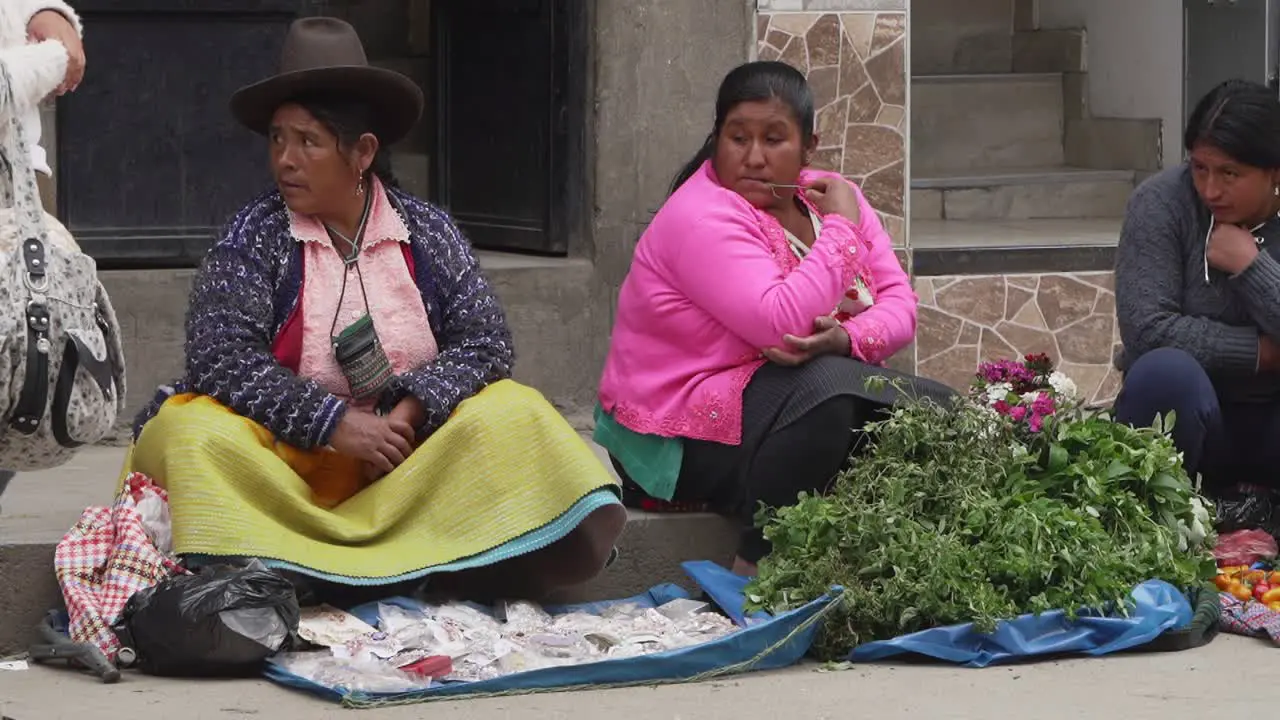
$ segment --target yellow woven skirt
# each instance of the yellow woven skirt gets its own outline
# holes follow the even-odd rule
[[[536,551],[566,536],[592,512],[619,503],[617,486],[608,470],[548,401],[536,391],[506,379],[461,402],[452,417],[395,470],[330,510],[314,503],[312,486],[322,475],[359,469],[328,450],[302,451],[277,441],[267,429],[205,396],[187,394],[171,397],[145,426],[127,460],[125,471],[145,473],[169,492],[175,552],[197,558],[255,557],[274,565],[341,582],[372,585],[411,579],[433,572],[481,567]]]

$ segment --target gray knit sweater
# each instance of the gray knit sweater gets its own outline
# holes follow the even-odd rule
[[[1162,347],[1180,348],[1193,356],[1207,370],[1222,401],[1262,401],[1280,396],[1280,376],[1257,373],[1259,335],[1280,339],[1280,263],[1272,254],[1280,251],[1280,223],[1273,220],[1256,233],[1266,241],[1256,261],[1237,277],[1210,268],[1208,283],[1205,278],[1205,238],[1210,226],[1210,213],[1195,192],[1189,168],[1185,164],[1165,170],[1142,183],[1130,199],[1117,252],[1115,282],[1119,330],[1124,349],[1116,358],[1121,371],[1144,353]]]

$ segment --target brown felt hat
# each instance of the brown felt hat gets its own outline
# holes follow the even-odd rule
[[[321,93],[362,99],[372,105],[375,134],[383,145],[389,145],[404,137],[416,125],[423,111],[425,97],[417,84],[403,74],[369,65],[363,46],[354,28],[347,22],[329,16],[297,19],[291,24],[283,44],[279,73],[262,81],[240,88],[232,95],[230,107],[237,120],[254,132],[266,134],[275,111],[283,104],[304,95]]]

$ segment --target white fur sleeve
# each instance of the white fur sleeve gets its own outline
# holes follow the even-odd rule
[[[23,7],[24,27],[36,13],[45,10],[53,10],[65,16],[75,28],[77,33],[83,37],[83,27],[77,14],[64,0],[15,0]],[[13,1],[11,0],[0,0],[1,1]]]
[[[12,81],[15,100],[19,106],[18,111],[35,106],[52,93],[64,79],[68,59],[66,49],[58,41],[46,41],[39,43],[13,47],[0,50],[0,58],[8,68]]]

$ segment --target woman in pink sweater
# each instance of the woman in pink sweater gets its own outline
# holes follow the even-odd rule
[[[947,388],[877,367],[914,339],[917,298],[876,213],[859,190],[838,175],[806,168],[818,139],[814,132],[814,101],[803,74],[780,62],[753,62],[731,70],[719,88],[714,129],[703,148],[674,180],[672,193],[641,238],[619,296],[617,314],[600,389],[595,438],[611,455],[630,495],[709,506],[745,523],[734,570],[750,575],[769,545],[751,520],[760,505],[775,507],[794,502],[798,492],[823,491],[858,446],[862,427],[897,398],[892,386],[869,390],[865,379],[875,375],[901,380],[930,395],[948,396]]]

